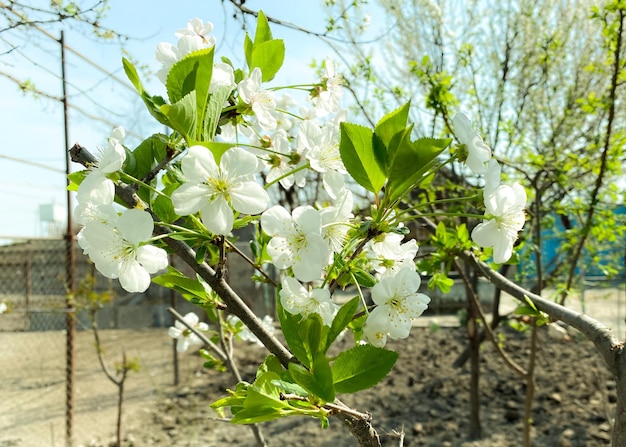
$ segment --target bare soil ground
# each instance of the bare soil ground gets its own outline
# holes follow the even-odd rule
[[[522,417],[525,386],[522,379],[506,368],[491,345],[484,344],[481,351],[481,415],[483,438],[479,441],[468,440],[469,374],[467,367],[455,369],[451,365],[466,344],[464,327],[454,327],[455,317],[424,318],[407,340],[391,342],[388,347],[400,352],[400,358],[391,375],[372,389],[359,394],[340,396],[344,402],[360,411],[370,411],[384,446],[424,446],[501,447],[522,445]],[[127,446],[254,446],[255,441],[250,428],[217,421],[208,403],[224,395],[224,389],[235,384],[229,374],[204,369],[200,357],[190,354],[181,355],[181,385],[173,386],[171,341],[163,329],[138,331],[102,331],[108,362],[119,361],[123,349],[129,358],[137,357],[142,369],[128,378],[123,427]],[[533,434],[536,446],[573,447],[608,445],[615,398],[615,384],[592,344],[572,330],[567,337],[542,328],[539,337],[536,394],[533,409]],[[63,333],[0,333],[0,447],[63,446],[64,422]],[[99,370],[91,333],[79,332],[76,343],[78,368],[76,374],[77,396],[74,445],[99,447],[112,445],[116,412],[116,389]],[[329,430],[320,429],[317,419],[287,418],[260,426],[270,446],[353,446],[357,443],[340,421],[332,418]],[[587,296],[586,311],[619,332],[623,330],[623,308],[604,292]],[[505,350],[523,365],[527,364],[528,334],[504,328],[500,332]],[[257,345],[238,344],[238,364],[244,377],[251,381],[264,353]],[[39,346],[26,353],[20,346]],[[351,336],[341,341],[349,344]]]

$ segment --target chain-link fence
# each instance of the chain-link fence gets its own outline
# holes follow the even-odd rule
[[[172,388],[179,371],[182,381],[202,365],[202,359],[193,355],[176,356],[173,340],[167,336],[167,327],[173,323],[166,308],[173,306],[183,313],[196,309],[169,291],[153,285],[143,294],[130,294],[120,289],[117,283],[95,274],[92,292],[113,297],[108,303],[88,301],[76,295],[74,319],[75,332],[66,330],[66,318],[68,314],[67,289],[67,242],[61,239],[34,239],[14,242],[0,247],[0,310],[6,308],[0,317],[0,447],[17,446],[23,447],[56,446],[108,445],[116,431],[118,387],[105,376],[97,354],[90,309],[96,307],[95,319],[99,328],[102,363],[115,378],[124,358],[129,365],[139,367],[129,373],[124,386],[124,421],[135,412],[145,411]],[[73,267],[75,283],[78,288],[94,269],[77,247]],[[68,339],[72,345],[68,354]]]

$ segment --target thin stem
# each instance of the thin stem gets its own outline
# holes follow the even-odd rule
[[[246,262],[262,275],[267,282],[277,288],[278,284],[269,276],[268,276],[266,272],[251,259],[244,253],[234,244],[230,241],[226,240],[229,249],[233,250],[235,252]]]
[[[527,373],[521,366],[504,351],[498,342],[491,326],[488,322],[484,311],[481,305],[478,297],[471,286],[471,284],[464,270],[462,270],[459,262],[455,259],[455,265],[458,273],[463,281],[475,308],[482,323],[483,329],[496,350],[507,366],[522,377],[525,377]]]
[[[310,163],[308,162],[280,176],[272,181],[267,183],[264,187],[264,189],[268,189],[273,185],[282,180],[300,171],[310,168]]]

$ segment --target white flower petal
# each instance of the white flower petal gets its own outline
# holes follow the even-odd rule
[[[213,153],[208,149],[202,146],[196,145],[189,148],[187,153],[183,158],[181,164],[181,168],[185,176],[190,182],[203,183],[209,178],[214,178],[219,176],[219,168],[215,160]]]
[[[117,224],[117,228],[121,236],[126,240],[134,245],[144,242],[151,238],[154,228],[154,222],[150,214],[145,211],[138,209],[128,209],[119,218]]]
[[[155,247],[151,245],[145,245],[137,248],[137,260],[147,272],[152,274],[164,269],[168,266],[168,256],[166,251],[161,248]]]
[[[269,203],[269,195],[260,185],[254,182],[245,182],[233,186],[230,192],[232,205],[234,209],[240,212],[253,215],[263,212],[267,207]]]
[[[140,293],[146,291],[150,284],[150,274],[137,262],[124,263],[124,268],[120,270],[119,278],[120,284],[124,290],[133,293]]]
[[[180,186],[171,194],[171,198],[175,213],[181,216],[183,216],[194,214],[200,210],[205,205],[212,195],[212,192],[209,187],[203,184],[191,183],[185,183]]]
[[[264,232],[271,236],[285,236],[293,231],[291,216],[285,208],[279,205],[275,205],[264,212],[261,217],[261,224]]]
[[[234,215],[232,210],[222,195],[218,195],[213,201],[209,202],[202,207],[201,212],[202,221],[208,230],[215,234],[222,235],[226,235],[230,233],[233,227],[234,219]]]

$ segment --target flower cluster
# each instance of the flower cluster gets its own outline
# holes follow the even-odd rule
[[[153,115],[174,130],[170,136],[159,135],[150,142],[156,146],[165,139],[163,151],[173,155],[164,174],[149,185],[136,181],[147,207],[181,239],[195,241],[205,249],[208,244],[226,244],[234,230],[254,222],[258,228],[254,264],[260,270],[269,262],[278,272],[277,298],[285,312],[305,318],[320,315],[308,321],[332,327],[341,310],[334,291],[354,286],[364,314],[363,333],[370,344],[382,348],[388,339],[407,338],[414,320],[425,311],[431,299],[419,292],[422,281],[414,263],[419,248],[415,239],[407,239],[401,216],[394,214],[402,195],[420,182],[420,170],[406,161],[429,162],[415,156],[421,145],[410,140],[411,124],[401,122],[401,112],[368,135],[364,127],[346,123],[347,112],[341,108],[343,79],[330,59],[325,61],[321,81],[297,88],[308,93],[304,108],[281,88],[267,86],[276,73],[281,46],[266,32],[245,45],[247,69],[235,69],[227,59],[214,63],[215,41],[212,24],[195,18],[175,34],[179,42],[158,44],[155,57],[162,65],[157,77],[165,84],[170,103],[159,97],[151,97],[137,86]],[[144,178],[146,172],[162,165],[158,147],[127,162],[123,129],[114,129],[98,160],[79,185],[76,219],[83,226],[77,240],[104,276],[118,279],[128,292],[144,292],[150,284],[151,275],[169,266],[166,252],[153,244],[153,214],[141,208],[121,210],[114,204],[116,180]],[[519,184],[500,185],[500,167],[465,115],[459,114],[454,119],[455,131],[467,151],[466,164],[471,171],[485,176],[485,220],[471,234],[477,244],[493,248],[495,262],[507,261],[524,219],[525,192]],[[179,321],[169,331],[181,351],[201,341]],[[368,217],[359,216],[355,209],[355,182],[366,189],[375,203]],[[233,316],[228,322],[240,338],[258,342]],[[207,329],[193,313],[184,320],[201,331]],[[431,162],[437,156],[430,138],[426,152]],[[264,65],[256,56],[272,53],[275,58]],[[138,162],[148,164],[141,174],[132,171]],[[367,152],[368,143],[386,154]],[[375,306],[368,306],[365,298],[369,292]],[[346,135],[355,136],[346,149]],[[450,143],[439,140],[441,152]],[[222,246],[219,255],[223,256],[228,247]],[[303,205],[301,199],[315,196]],[[287,200],[277,203],[283,193]],[[271,320],[265,326],[274,329]]]
[[[129,209],[120,214],[114,206],[114,182],[106,176],[121,169],[125,159],[126,153],[122,144],[124,133],[123,129],[115,128],[108,140],[108,144],[101,152],[99,160],[81,183],[77,193],[78,204],[74,212],[76,222],[83,225],[77,237],[79,245],[94,263],[99,272],[108,278],[120,280],[120,284],[126,291],[134,293],[144,292],[150,285],[150,275],[166,268],[168,264],[167,253],[162,249],[149,244],[153,234],[154,224],[152,217],[148,212],[138,209]]]
[[[457,113],[453,119],[454,129],[460,141],[465,147],[467,151],[466,165],[474,174],[483,174],[485,178],[485,184],[483,193],[485,206],[485,221],[477,225],[471,233],[473,241],[481,247],[493,248],[493,261],[499,264],[507,262],[512,256],[514,244],[525,222],[525,215],[524,211],[527,199],[525,189],[517,182],[510,184],[500,184],[500,165],[495,159],[491,158],[491,150],[472,127],[469,118],[461,113]]]

